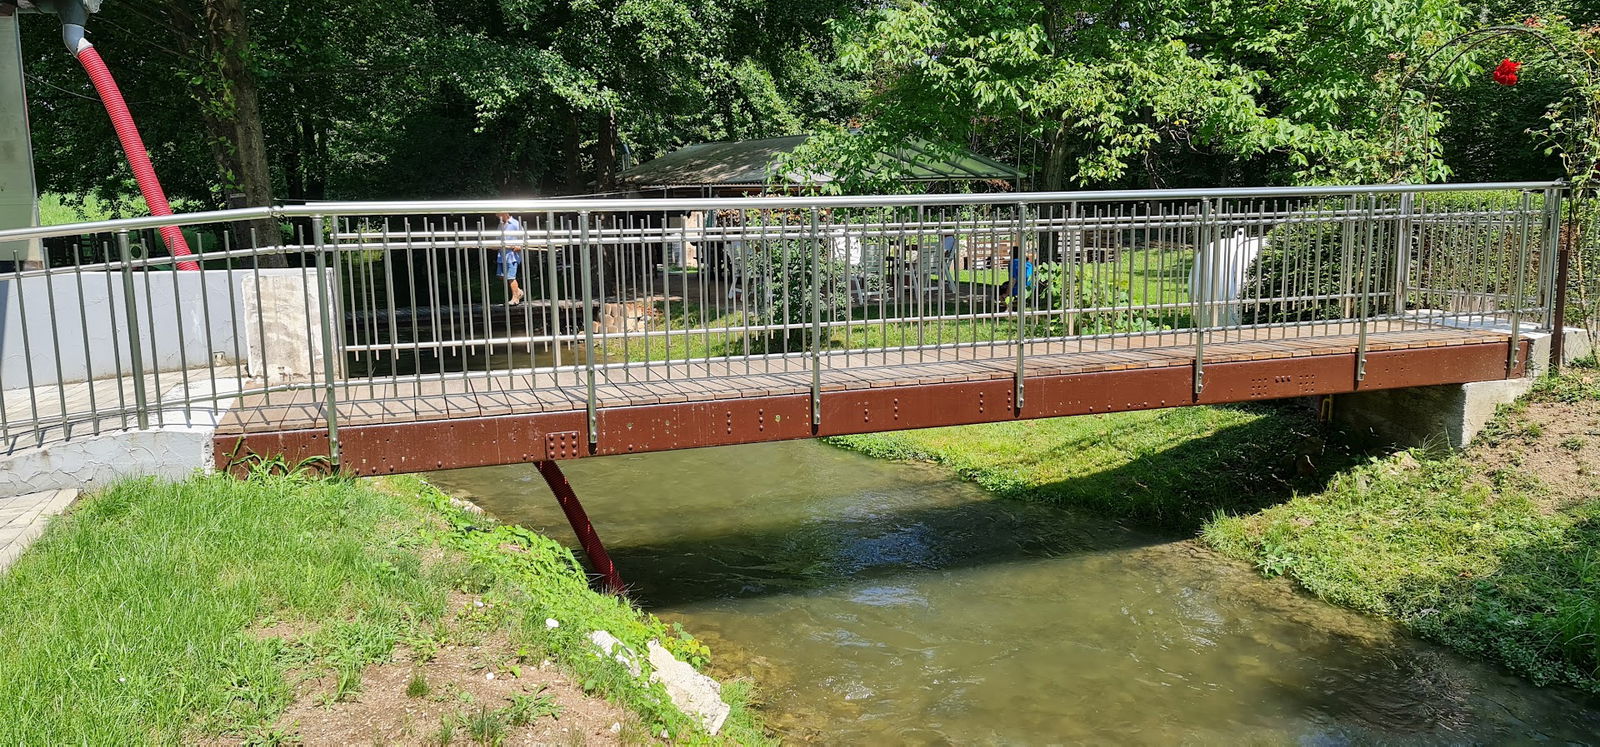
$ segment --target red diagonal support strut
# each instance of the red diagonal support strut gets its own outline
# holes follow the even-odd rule
[[[538,461],[538,469],[555,496],[578,539],[592,566],[603,577],[603,585],[606,591],[621,594],[624,588],[619,574],[587,516],[577,496],[555,461]]]

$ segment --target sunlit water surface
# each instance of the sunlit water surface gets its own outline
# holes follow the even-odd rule
[[[767,721],[790,738],[843,742],[1074,742],[1274,744],[1581,742],[1600,741],[1600,704],[1568,690],[1540,688],[1396,632],[1385,624],[1318,602],[1195,547],[1058,507],[997,499],[929,468],[878,461],[813,442],[795,442],[564,462],[564,468],[637,599],[666,620],[678,621],[713,647],[717,676],[751,676],[761,689]],[[497,515],[575,545],[564,518],[532,465],[435,473],[433,482]]]

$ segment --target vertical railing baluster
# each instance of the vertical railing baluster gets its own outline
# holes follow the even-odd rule
[[[1542,328],[1558,336],[1562,333],[1555,327],[1556,313],[1556,283],[1559,267],[1558,257],[1561,252],[1561,233],[1564,189],[1550,188],[1545,191],[1544,200],[1545,232],[1540,261],[1541,286],[1541,306],[1544,316]]]
[[[598,441],[596,370],[594,332],[594,296],[592,284],[590,220],[588,211],[580,211],[578,215],[579,227],[580,270],[583,316],[581,320],[585,331],[586,405],[588,440],[591,452],[596,449]]]
[[[1372,257],[1376,243],[1377,203],[1377,196],[1368,194],[1367,209],[1365,216],[1366,234],[1362,251],[1360,283],[1362,292],[1359,310],[1359,321],[1355,379],[1357,383],[1365,381],[1368,343],[1368,325],[1371,312],[1370,303],[1374,284],[1371,276],[1372,268]]]
[[[1565,362],[1565,337],[1568,289],[1570,272],[1571,255],[1579,240],[1581,225],[1579,221],[1585,207],[1582,193],[1573,193],[1570,217],[1563,221],[1560,207],[1554,211],[1557,224],[1557,244],[1555,252],[1552,284],[1550,292],[1552,338],[1549,365],[1552,372],[1558,371]],[[1558,235],[1562,221],[1568,226],[1569,232],[1565,237]]]
[[[1520,238],[1510,314],[1510,347],[1508,353],[1506,373],[1507,378],[1511,377],[1520,362],[1520,324],[1525,298],[1526,266],[1528,257],[1529,223],[1531,208],[1531,192],[1523,191],[1521,198],[1520,209],[1518,218]]]
[[[1026,332],[1025,328],[1027,299],[1031,292],[1028,264],[1027,244],[1024,235],[1024,212],[1026,204],[1018,202],[1015,207],[1016,213],[1015,219],[1016,231],[1015,247],[1018,258],[1018,274],[1013,287],[1017,294],[1015,371],[1014,376],[1014,413],[1020,416],[1024,405],[1024,396]]]
[[[550,339],[552,378],[553,383],[559,379],[562,362],[562,350],[561,325],[559,315],[561,304],[555,240],[555,213],[547,210],[544,214],[545,234],[545,268],[547,292],[544,316],[545,333]],[[537,374],[532,378],[537,389]]]
[[[1396,320],[1405,313],[1412,245],[1414,205],[1414,193],[1407,192],[1400,195],[1398,229],[1397,239],[1395,243],[1394,286],[1394,296],[1391,312]]]

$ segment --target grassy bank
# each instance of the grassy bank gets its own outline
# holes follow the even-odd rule
[[[1198,408],[951,428],[833,439],[834,443],[881,457],[937,462],[1001,495],[1061,502],[1184,532],[1198,532],[1204,541],[1273,575],[1286,575],[1325,600],[1392,619],[1428,638],[1500,663],[1538,682],[1565,682],[1600,693],[1600,372],[1591,367],[1541,382],[1529,397],[1506,410],[1472,448],[1462,453],[1403,452],[1370,458],[1325,443],[1309,412],[1291,407]]]
[[[570,552],[545,537],[461,511],[419,480],[367,482],[264,477],[245,482],[214,476],[178,483],[131,481],[86,498],[0,579],[0,742],[11,744],[177,742],[223,738],[257,742],[295,741],[306,723],[324,723],[334,741],[497,742],[507,738],[572,741],[595,729],[562,726],[592,722],[614,741],[705,738],[696,723],[673,707],[662,689],[629,675],[618,662],[596,656],[585,636],[604,629],[638,652],[656,638],[681,658],[703,666],[708,655],[704,647],[616,597],[592,593]],[[764,739],[736,682],[723,689],[734,709],[722,737],[739,743]],[[409,719],[387,732],[361,732],[355,726],[392,717]]]
[[[1227,553],[1251,561],[1269,575],[1286,574],[1323,599],[1396,620],[1413,631],[1466,652],[1494,660],[1538,682],[1563,682],[1600,693],[1600,372],[1590,368],[1542,381],[1530,396],[1503,411],[1493,425],[1465,452],[1432,454],[1414,451],[1384,457],[1339,475],[1324,491],[1305,494],[1257,514],[1222,518],[1206,526],[1204,539]]]
[[[1104,513],[1136,519],[1148,525],[1187,533],[1220,511],[1251,511],[1286,498],[1297,489],[1315,489],[1328,472],[1349,463],[1349,455],[1324,443],[1312,413],[1302,408],[1266,406],[1262,407],[1199,407],[933,429],[835,438],[829,442],[882,458],[938,462],[999,495],[1083,506]]]

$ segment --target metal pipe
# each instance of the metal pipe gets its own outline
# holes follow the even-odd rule
[[[818,211],[814,208],[810,212],[810,229],[813,239],[806,244],[810,250],[811,281],[810,285],[812,326],[811,343],[811,421],[814,431],[821,426],[821,348],[822,344],[821,329],[821,309],[822,301],[820,290],[822,240],[818,234]]]
[[[598,434],[594,329],[594,294],[591,275],[591,248],[588,238],[589,212],[579,212],[580,229],[583,235],[580,245],[581,278],[584,315],[582,321],[585,330],[586,344],[585,368],[586,372],[586,401],[588,440],[592,452],[598,444]]]
[[[130,263],[131,253],[129,234],[125,231],[117,233],[118,247],[123,264],[122,273],[122,284],[124,299],[124,312],[129,331],[128,340],[130,355],[130,365],[134,394],[136,420],[139,430],[149,429],[149,421],[144,382],[144,369],[139,320]]]
[[[1531,193],[1524,191],[1522,195],[1521,209],[1522,219],[1514,289],[1514,300],[1510,315],[1511,332],[1507,363],[1507,378],[1511,377],[1520,362],[1520,330],[1528,255],[1528,214],[1531,201]]]
[[[331,319],[335,309],[330,303],[329,274],[326,252],[318,251],[315,256],[317,277],[318,313],[320,324],[321,349],[324,389],[325,422],[328,435],[329,457],[336,468],[340,460],[338,426],[338,401],[335,383],[336,365],[333,342],[335,333],[332,328]],[[313,242],[320,247],[323,243],[324,227],[323,217],[312,217]]]

